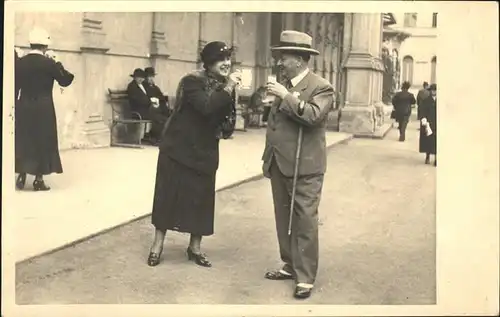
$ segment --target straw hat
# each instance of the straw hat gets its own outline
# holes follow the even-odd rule
[[[294,51],[299,52],[308,53],[312,55],[320,55],[319,51],[312,48],[312,37],[305,33],[291,30],[286,30],[281,33],[280,38],[280,44],[277,46],[271,48],[271,50],[276,51]]]

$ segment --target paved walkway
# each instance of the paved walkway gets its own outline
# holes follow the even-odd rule
[[[27,190],[16,192],[13,201],[17,232],[29,237],[29,239],[16,239],[15,256],[16,261],[21,261],[63,246],[149,214],[151,210],[158,149],[153,147],[147,147],[143,149],[119,148],[112,148],[66,151],[61,153],[64,171],[63,175],[53,175],[46,178],[47,182],[53,189],[49,192],[31,192],[32,178],[27,179]],[[261,175],[261,157],[264,145],[265,129],[258,129],[235,133],[234,139],[221,141],[220,146],[220,164],[215,187],[221,189]],[[329,146],[350,139],[350,135],[341,133],[329,132],[326,140]]]
[[[431,305],[436,303],[436,167],[424,164],[424,156],[418,153],[418,132],[413,122],[408,131],[407,142],[397,142],[398,132],[394,128],[384,140],[354,139],[347,145],[339,146],[330,152],[319,212],[320,222],[320,258],[318,275],[313,296],[307,301],[297,301],[292,296],[294,284],[290,281],[268,281],[263,276],[266,271],[280,266],[270,184],[268,179],[253,182],[216,194],[215,234],[203,240],[202,247],[214,265],[211,269],[202,268],[187,260],[185,252],[190,235],[168,232],[161,264],[153,268],[147,266],[146,261],[153,235],[149,216],[71,247],[16,265],[16,304],[218,304],[241,305],[263,304],[406,305]],[[234,316],[249,315],[246,310],[236,313],[237,307],[231,307]]]

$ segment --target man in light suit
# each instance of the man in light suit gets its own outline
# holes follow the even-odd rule
[[[308,298],[311,294],[318,269],[318,206],[320,202],[324,174],[326,170],[326,145],[325,134],[327,117],[334,104],[334,89],[329,82],[310,71],[308,67],[309,57],[320,53],[311,48],[312,38],[304,33],[293,31],[283,31],[280,38],[280,45],[271,49],[277,53],[277,64],[285,80],[280,83],[267,83],[267,92],[276,96],[269,115],[265,150],[262,158],[264,175],[270,178],[273,196],[277,234],[281,259],[285,264],[281,269],[267,272],[265,278],[273,280],[281,280],[294,279],[296,284],[294,296],[300,299]],[[303,130],[303,138],[292,219],[291,235],[288,235],[288,225],[290,217],[290,207],[295,159],[298,141],[299,125]]]

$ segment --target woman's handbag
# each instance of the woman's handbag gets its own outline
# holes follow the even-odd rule
[[[396,110],[392,110],[390,117],[392,119],[396,119]]]
[[[227,114],[219,127],[219,132],[217,137],[220,139],[220,138],[225,139],[229,139],[232,135],[234,133],[236,122],[236,111],[234,103],[233,104],[231,111],[228,115]]]

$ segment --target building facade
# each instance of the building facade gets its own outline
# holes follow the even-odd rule
[[[400,78],[400,82],[407,81],[411,82],[411,87],[410,91],[415,92],[422,88],[423,82],[433,83],[437,82],[436,72],[437,66],[437,33],[438,13],[427,12],[423,13],[397,13],[396,16],[397,23],[390,28],[399,32],[408,34],[409,38],[402,42],[398,49],[398,59],[401,66]]]
[[[52,49],[56,52],[67,69],[75,74],[75,80],[71,87],[63,89],[55,87],[54,96],[58,120],[60,149],[110,146],[111,107],[107,98],[107,89],[125,89],[134,68],[155,67],[158,74],[156,81],[165,94],[173,95],[180,78],[189,71],[200,67],[199,52],[206,43],[215,40],[221,40],[235,47],[233,64],[251,77],[249,86],[240,92],[243,96],[251,94],[255,89],[266,82],[267,76],[276,71],[273,67],[273,59],[269,47],[279,42],[279,33],[286,28],[308,32],[314,39],[313,45],[322,53],[310,62],[314,72],[328,79],[336,88],[337,102],[330,116],[330,128],[338,130],[363,135],[375,133],[383,124],[382,84],[384,68],[382,60],[383,25],[396,23],[392,14],[372,13],[255,13],[142,12],[130,13],[74,12],[68,13],[50,12],[17,12],[15,19],[15,46],[25,51],[29,50],[28,35],[33,26],[43,27],[52,35]]]

